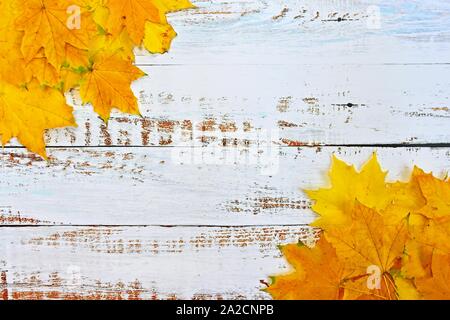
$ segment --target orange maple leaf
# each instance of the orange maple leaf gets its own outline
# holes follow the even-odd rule
[[[116,108],[123,112],[139,115],[137,100],[130,88],[132,82],[145,75],[142,71],[133,65],[130,61],[122,59],[115,54],[102,53],[97,55],[82,80],[80,90],[81,97],[84,103],[92,103],[96,112],[106,121],[108,120],[112,109]]]
[[[439,179],[415,166],[409,182],[386,182],[386,172],[382,171],[375,156],[359,171],[334,157],[330,173],[331,187],[306,192],[315,202],[313,209],[321,216],[312,225],[323,229],[322,237],[329,247],[331,262],[337,266],[327,266],[328,269],[338,268],[353,276],[335,281],[344,292],[333,296],[342,299],[396,299],[449,298],[450,218],[450,182],[445,179]],[[283,251],[289,261],[295,268],[296,272],[281,277],[282,281],[277,281],[267,290],[275,298],[315,299],[324,298],[309,288],[315,283],[320,283],[320,275],[315,271],[314,266],[325,274],[327,270],[322,270],[323,261],[308,259],[301,255],[290,255]],[[308,250],[309,256],[320,255],[324,241],[319,246]],[[370,282],[378,284],[373,287]]]

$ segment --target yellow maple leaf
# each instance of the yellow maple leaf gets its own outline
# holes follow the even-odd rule
[[[172,40],[177,36],[177,34],[170,24],[162,22],[147,21],[145,25],[145,35],[143,41],[144,46],[149,52],[154,53],[163,53],[167,52],[170,48]],[[188,9],[196,7],[189,1],[187,0],[161,0],[161,5],[160,6],[165,13],[172,12],[184,9]]]
[[[331,188],[323,188],[315,191],[309,190],[305,191],[310,198],[315,201],[312,208],[315,212],[319,214],[319,218],[311,225],[326,230],[328,226],[341,225],[348,225],[351,221],[351,213],[356,200],[361,203],[370,208],[383,209],[392,201],[392,195],[385,182],[386,172],[382,171],[375,154],[373,154],[372,158],[365,164],[359,172],[353,167],[333,156],[331,169],[329,173],[329,177],[331,184]]]
[[[407,278],[395,276],[394,278],[397,295],[399,300],[417,300],[421,298],[420,294],[413,280]]]
[[[32,60],[25,64],[25,70],[24,70],[26,78],[26,83],[30,82],[34,79],[38,80],[40,84],[50,86],[56,86],[60,80],[60,76],[58,71],[49,63],[42,50]]]
[[[326,237],[322,236],[314,247],[310,248],[301,243],[282,246],[281,251],[294,270],[286,274],[272,277],[270,286],[266,290],[274,299],[293,300],[325,300],[348,299],[371,300],[400,299],[414,299],[419,296],[412,280],[407,279],[396,273],[391,274],[380,271],[379,288],[370,288],[367,283],[371,281],[367,268],[354,268],[350,262],[338,254]]]
[[[450,181],[441,180],[435,177],[431,174],[423,174],[417,177],[417,179],[421,190],[426,200],[426,205],[419,212],[423,214],[430,218],[435,218],[450,217]]]
[[[95,57],[97,54],[106,52],[113,53],[117,57],[134,62],[135,56],[133,51],[134,45],[127,32],[124,30],[114,37],[110,34],[101,34],[97,36],[91,41],[90,48],[89,52],[91,57]]]
[[[347,275],[344,265],[338,260],[335,250],[325,238],[321,237],[313,248],[310,248],[301,243],[282,246],[281,250],[288,262],[293,266],[294,270],[288,274],[272,277],[271,284],[265,291],[272,295],[273,299],[296,300],[310,300],[314,299],[329,300],[340,299],[344,293],[344,284]]]
[[[332,248],[332,261],[351,275],[334,282],[342,291],[339,297],[343,299],[411,299],[449,297],[449,261],[446,257],[450,256],[450,188],[450,181],[443,179],[439,179],[415,166],[409,182],[385,182],[386,173],[382,171],[375,156],[359,171],[334,157],[330,174],[331,188],[306,192],[315,202],[313,209],[321,216],[313,224],[322,228],[322,236]],[[300,299],[314,299],[322,297],[309,290],[310,284],[319,281],[320,274],[313,272],[305,272],[305,266],[310,270],[314,270],[314,266],[323,272],[321,261],[308,260],[299,255],[289,255],[283,251],[289,261],[295,268],[295,272],[281,277],[282,281],[275,284],[273,297],[282,299],[288,296]],[[297,291],[311,293],[308,297],[297,293]],[[444,272],[436,270],[445,264]]]
[[[0,12],[2,13],[2,17],[0,20],[0,80],[19,85],[26,83],[24,67],[24,62],[21,54],[20,53],[20,45],[22,37],[22,32],[15,30],[14,19],[17,12],[12,0],[0,1]]]
[[[93,19],[99,26],[104,27],[105,27],[109,16],[109,10],[107,6],[108,0],[78,0],[80,1],[84,4],[83,7],[84,7],[90,12],[91,12]]]
[[[165,13],[162,9],[161,2],[160,0],[149,1],[147,0],[109,0],[108,3],[109,15],[107,22],[106,29],[114,35],[119,34],[125,27],[129,35],[135,45],[140,45],[144,37],[145,29],[145,25],[147,21],[159,23],[167,23]]]
[[[82,80],[80,88],[81,97],[84,103],[91,103],[96,111],[104,121],[108,120],[112,109],[116,108],[120,111],[136,115],[140,114],[138,109],[137,100],[130,87],[132,82],[145,75],[142,71],[133,65],[129,60],[125,60],[116,54],[100,53],[95,56],[93,63],[89,68]]]
[[[31,61],[43,47],[47,59],[52,66],[59,70],[66,59],[66,45],[68,44],[80,49],[88,50],[90,36],[96,29],[94,22],[89,12],[81,8],[81,3],[74,0],[25,0],[19,2],[19,10],[20,14],[15,21],[17,29],[24,32],[21,48],[22,54],[27,62]],[[68,9],[78,4],[80,9],[80,17],[73,18],[77,20],[72,21],[68,15]],[[75,25],[78,20],[80,25]]]
[[[169,23],[161,23],[147,22],[145,26],[145,36],[143,42],[144,46],[149,52],[154,53],[163,53],[167,52],[170,48],[171,43],[177,34]]]
[[[439,252],[444,253],[450,254],[450,217],[439,217],[441,218],[428,219],[426,224],[424,225],[422,229],[416,230],[414,234],[419,242],[434,249]]]
[[[391,200],[385,209],[379,210],[386,220],[387,223],[396,224],[407,216],[409,216],[409,225],[421,225],[425,222],[421,214],[417,211],[426,205],[426,200],[419,185],[419,178],[425,173],[420,169],[415,166],[408,182],[399,182],[387,183],[387,187],[391,195]]]
[[[164,7],[164,11],[165,13],[178,11],[181,10],[195,8],[195,6],[188,0],[161,0],[162,6]]]
[[[6,144],[12,137],[17,137],[20,142],[30,150],[46,158],[44,139],[43,135],[46,129],[71,126],[75,126],[75,122],[72,112],[72,108],[67,105],[64,97],[59,91],[49,88],[43,88],[34,82],[29,85],[28,89],[22,89],[8,83],[0,82],[0,134],[2,138],[2,145]]]
[[[105,120],[109,118],[112,107],[131,114],[139,114],[136,98],[130,88],[131,83],[145,74],[134,65],[134,46],[142,44],[145,36],[144,45],[153,52],[161,53],[167,51],[173,38],[177,34],[167,22],[166,13],[193,7],[189,0],[0,0],[0,9],[2,16],[0,23],[0,80],[2,84],[1,135],[4,144],[13,137],[18,137],[20,141],[32,151],[45,155],[42,131],[50,128],[73,124],[73,118],[68,116],[66,105],[62,101],[62,93],[79,86],[83,103],[92,103],[95,111]],[[25,126],[24,123],[30,124],[32,108],[25,109],[23,104],[32,103],[43,108],[41,113],[36,113],[36,125]],[[47,102],[48,107],[44,107],[32,100],[32,94],[36,94],[35,98]],[[22,104],[13,105],[21,100]]]
[[[424,299],[437,300],[450,300],[450,254],[445,255],[441,254],[434,254],[432,258],[432,276],[430,277],[419,279],[416,282],[419,291]]]
[[[419,241],[415,238],[415,234],[412,232],[411,237],[406,244],[405,250],[405,254],[402,260],[402,273],[407,277],[412,279],[417,278],[425,277],[431,275],[431,259],[433,252],[432,246],[424,245],[423,240]],[[423,228],[423,226],[417,226],[417,225],[413,228]]]
[[[395,288],[392,274],[400,269],[398,264],[403,255],[406,244],[409,237],[406,218],[397,225],[386,225],[382,215],[374,210],[356,202],[351,215],[351,222],[346,226],[335,226],[326,230],[323,234],[331,244],[335,247],[339,259],[344,260],[346,265],[351,266],[357,274],[365,274],[369,268],[378,268],[381,277],[380,281],[385,284],[384,290],[380,289],[368,290],[364,282],[358,291],[362,292],[366,291],[365,295],[371,295],[382,298],[389,299],[397,299],[397,294],[393,288]]]

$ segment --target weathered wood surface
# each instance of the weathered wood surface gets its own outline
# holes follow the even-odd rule
[[[450,3],[445,0],[315,0],[206,0],[194,2],[200,8],[172,15],[171,20],[180,36],[175,41],[171,52],[166,56],[146,56],[138,59],[138,63],[159,64],[218,64],[222,65],[251,64],[271,64],[278,65],[315,64],[324,65],[347,64],[392,64],[449,63],[450,33]],[[380,19],[377,23],[377,9]]]
[[[115,112],[107,125],[97,117],[89,106],[80,106],[76,91],[69,99],[76,107],[75,113],[79,127],[49,131],[47,135],[48,147],[121,146],[195,146],[214,145],[219,146],[251,144],[267,140],[277,144],[290,146],[311,145],[350,145],[447,143],[450,139],[450,105],[448,91],[450,87],[450,65],[364,66],[340,66],[164,66],[142,67],[150,76],[134,83],[134,88],[140,102],[142,117],[130,116]]]
[[[50,132],[47,144],[54,146],[186,146],[250,144],[262,139],[283,145],[419,144],[432,143],[445,143],[450,141],[450,105],[448,91],[450,87],[450,65],[364,66],[340,66],[163,66],[142,68],[151,76],[135,83],[134,88],[140,100],[142,118],[115,113],[107,126],[95,116],[90,107],[78,107],[76,112],[79,128]]]
[[[2,176],[0,187],[4,219],[12,215],[11,223],[20,223],[20,219],[32,218],[39,224],[117,225],[296,225],[309,223],[313,216],[309,208],[309,201],[300,189],[327,186],[327,172],[333,152],[344,160],[360,165],[368,159],[373,151],[377,151],[382,165],[391,171],[389,179],[408,180],[410,171],[415,164],[442,177],[450,168],[450,150],[446,148],[385,148],[291,147],[263,149],[254,160],[245,157],[245,151],[237,148],[126,148],[62,149],[51,150],[51,163],[25,156],[21,149],[1,152]]]
[[[450,67],[450,3],[442,0],[402,1],[212,0],[196,1],[197,9],[172,14],[170,19],[179,34],[170,53],[160,56],[138,54],[137,62],[150,76],[133,84],[144,118],[131,117],[115,113],[106,127],[87,107],[80,106],[76,91],[67,97],[75,106],[79,128],[50,131],[47,136],[50,162],[42,161],[14,143],[0,153],[0,299],[91,299],[251,298],[266,299],[267,295],[260,291],[268,275],[281,272],[288,267],[277,250],[277,245],[312,238],[314,233],[304,226],[313,219],[310,203],[300,189],[327,185],[326,175],[332,154],[360,166],[376,150],[382,165],[390,170],[389,180],[406,180],[414,164],[443,177],[450,170],[450,113],[449,109]],[[379,29],[373,15],[378,7],[381,19]]]
[[[41,227],[25,228],[2,228],[0,235],[1,246],[0,251],[0,291],[4,298],[15,299],[210,299],[269,298],[261,291],[265,286],[260,280],[267,281],[267,276],[275,271],[289,270],[275,244],[295,242],[311,238],[314,233],[303,227],[229,227],[225,228],[189,227],[164,228],[160,227]]]

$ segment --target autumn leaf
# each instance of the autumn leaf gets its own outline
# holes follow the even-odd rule
[[[361,268],[363,274],[369,265],[376,265],[384,272],[388,272],[395,264],[398,258],[402,256],[406,242],[408,238],[407,221],[406,219],[397,225],[393,226],[385,224],[382,216],[378,212],[359,203],[355,203],[351,218],[351,223],[347,226],[334,227],[325,231],[324,235],[333,245],[341,258],[347,260],[356,268]]]
[[[439,217],[441,218],[428,219],[426,223],[423,228],[424,229],[414,230],[414,234],[419,242],[427,246],[429,246],[438,252],[450,254],[450,217]]]
[[[316,244],[314,248],[310,248],[302,243],[286,245],[281,247],[281,251],[289,263],[294,267],[293,271],[287,274],[273,277],[270,285],[266,290],[274,299],[295,300],[307,300],[316,299],[327,300],[340,299],[343,295],[345,276],[345,266],[338,260],[335,250],[323,236]]]
[[[83,3],[83,7],[87,9],[92,15],[92,17],[96,24],[100,26],[105,26],[107,22],[109,14],[109,10],[107,6],[108,0],[78,0]]]
[[[22,35],[20,31],[15,30],[14,20],[16,12],[17,12],[12,5],[12,0],[0,1],[0,12],[2,12],[2,19],[0,19],[0,80],[2,80],[19,86],[25,83],[26,79],[24,67],[24,61],[20,52],[20,46]]]
[[[91,59],[97,55],[102,53],[109,52],[109,54],[113,54],[117,57],[134,62],[135,58],[133,50],[134,46],[126,30],[124,30],[116,36],[112,36],[111,34],[101,34],[94,38],[91,42],[89,53]]]
[[[413,171],[408,182],[396,182],[386,183],[391,195],[391,199],[388,205],[383,209],[378,211],[385,217],[386,222],[394,224],[397,223],[408,216],[409,225],[415,226],[416,225],[422,225],[426,222],[418,211],[426,205],[426,200],[419,185],[419,177],[425,174],[420,168],[414,167]]]
[[[422,192],[426,200],[426,205],[419,212],[423,214],[430,218],[435,218],[450,217],[450,181],[446,181],[435,178],[432,174],[422,174],[417,178]]]
[[[75,121],[72,112],[72,108],[67,105],[64,97],[59,91],[49,88],[42,88],[34,82],[30,85],[28,89],[22,89],[8,83],[0,82],[0,132],[3,144],[7,143],[12,137],[17,137],[20,142],[30,150],[46,158],[45,146],[43,135],[46,129],[70,126],[75,126]]]
[[[125,27],[129,35],[135,45],[141,45],[145,32],[145,25],[147,21],[158,23],[166,23],[167,21],[165,15],[164,7],[161,0],[147,1],[149,0],[108,0],[109,17],[107,21],[106,30],[114,35],[118,35]]]
[[[402,273],[407,277],[412,279],[416,278],[420,278],[424,277],[431,276],[431,258],[433,253],[433,249],[431,245],[424,245],[424,241],[418,241],[415,237],[414,239],[415,233],[410,234],[411,238],[407,243],[405,249],[405,253],[402,260]]]
[[[48,63],[48,61],[43,52],[36,55],[33,59],[24,66],[25,70],[26,82],[28,83],[35,79],[41,84],[52,87],[57,85],[60,81],[60,75],[57,69],[55,69],[52,65]]]
[[[167,21],[166,13],[194,7],[188,0],[1,0],[0,5],[2,16],[0,23],[0,77],[2,101],[1,107],[0,132],[3,145],[15,136],[31,151],[46,156],[43,135],[44,130],[57,127],[74,125],[71,109],[64,103],[64,92],[79,88],[83,104],[91,103],[98,114],[107,122],[113,108],[132,114],[140,114],[137,101],[130,87],[132,82],[143,76],[143,72],[134,65],[134,48],[143,44],[153,53],[162,53],[167,51],[176,33]]]
[[[151,21],[147,21],[145,25],[145,33],[143,41],[143,45],[149,52],[154,53],[163,53],[167,52],[170,48],[172,40],[177,36],[176,32],[169,23]],[[164,8],[164,13],[177,11],[183,9],[187,9],[194,8],[190,1],[184,0],[162,0],[161,2]]]
[[[431,300],[450,300],[450,255],[434,254],[432,258],[432,277],[425,278],[417,280],[417,286],[422,295],[424,299]]]
[[[325,298],[309,288],[314,283],[320,283],[321,274],[326,274],[326,270],[345,270],[346,277],[333,278],[334,288],[339,287],[339,295],[327,295],[328,298],[341,299],[449,299],[450,213],[450,185],[448,179],[439,179],[417,167],[414,168],[409,180],[405,182],[388,182],[375,156],[359,171],[334,157],[330,176],[331,187],[306,192],[315,202],[312,208],[321,216],[312,225],[323,229],[319,247],[307,248],[308,258],[283,250],[284,255],[295,269],[292,273],[275,277],[276,281],[266,290],[276,299],[322,299]],[[320,254],[323,244],[327,243],[330,260],[336,266],[327,266],[324,270],[322,260],[309,258]],[[282,248],[292,248],[288,245]]]
[[[382,216],[376,211],[356,202],[351,215],[351,223],[347,226],[338,226],[325,230],[324,235],[336,249],[338,257],[354,270],[358,274],[366,274],[368,268],[373,266],[380,270],[382,284],[385,284],[385,290],[374,290],[364,295],[372,295],[386,299],[395,299],[396,295],[393,277],[393,273],[399,271],[398,262],[402,258],[406,243],[408,239],[407,220],[403,220],[397,225],[386,225]],[[363,292],[367,291],[366,283],[362,283],[362,287],[358,289],[354,288],[355,291]]]
[[[343,225],[348,225],[351,221],[351,213],[356,200],[370,208],[384,209],[392,200],[392,196],[385,182],[386,173],[382,171],[375,154],[363,167],[359,173],[354,166],[348,165],[334,156],[333,156],[331,169],[329,175],[331,186],[330,188],[323,188],[315,191],[309,190],[305,192],[314,202],[312,209],[319,214],[319,217],[312,225],[326,230],[328,226]]]
[[[79,49],[88,50],[91,34],[96,30],[95,25],[89,13],[85,11],[81,13],[80,22],[80,27],[72,27],[68,22],[69,18],[67,12],[68,8],[78,3],[73,0],[27,0],[23,1],[19,1],[19,9],[21,13],[16,22],[17,29],[24,32],[21,48],[22,53],[27,63],[35,58],[39,51],[43,48],[49,63],[58,70],[66,60],[66,45],[71,45]]]
[[[165,9],[164,11],[165,13],[178,11],[181,10],[195,8],[195,6],[188,0],[160,0],[163,5]]]
[[[334,157],[329,175],[331,187],[317,190],[305,190],[306,194],[314,201],[312,208],[320,217],[311,225],[324,229],[337,225],[347,225],[350,221],[350,213],[356,200],[367,207],[375,209],[386,218],[387,222],[396,223],[410,215],[409,224],[422,223],[421,218],[413,215],[420,214],[418,210],[425,206],[426,200],[420,187],[419,180],[425,173],[418,168],[414,168],[410,180],[406,182],[386,182],[386,172],[382,171],[375,154],[371,158],[359,172],[353,167]]]
[[[145,37],[143,41],[144,46],[149,52],[154,53],[164,53],[168,51],[170,47],[172,41],[176,35],[176,33],[170,24],[164,24],[151,22],[147,22],[145,28]]]
[[[112,109],[116,108],[123,112],[139,115],[139,111],[136,98],[130,88],[132,82],[145,75],[143,72],[133,65],[130,61],[122,59],[115,54],[102,53],[95,56],[92,66],[89,67],[88,71],[84,76],[81,83],[80,91],[81,97],[84,103],[92,103],[96,112],[106,121],[108,120]]]

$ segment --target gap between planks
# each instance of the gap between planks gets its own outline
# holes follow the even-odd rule
[[[338,148],[342,147],[355,148],[450,148],[450,143],[396,143],[388,144],[390,143],[352,144],[321,144],[306,143],[299,145],[278,145],[274,144],[273,146],[281,149],[296,148],[302,147],[303,148],[314,148],[323,147]],[[203,146],[154,146],[132,145],[108,145],[86,146],[66,145],[68,146],[47,146],[46,149],[95,149],[99,148],[103,149],[114,148],[125,148],[129,149],[140,148],[144,149],[146,148],[150,149],[167,148],[180,148],[184,149],[191,148],[206,148]],[[27,149],[22,146],[7,145],[9,146],[3,146],[3,149]]]
[[[421,62],[415,63],[388,62],[384,63],[339,63],[339,66],[445,66],[450,65],[450,62]],[[306,67],[309,66],[335,66],[337,63],[303,63],[305,64],[299,63],[234,63],[233,66],[295,66],[297,67],[302,66]],[[172,64],[164,63],[135,63],[135,66],[140,67],[169,67],[192,66],[227,66],[227,64],[213,63],[209,63],[201,64],[195,63],[191,64],[187,63],[176,63]]]
[[[225,225],[203,224],[196,224],[188,225],[190,224],[172,225],[150,224],[82,224],[40,224],[36,225],[32,224],[16,224],[4,225],[0,224],[0,228],[47,228],[70,227],[77,228],[88,227],[97,228],[95,227],[104,228],[228,228],[232,229],[237,228],[254,228],[277,227],[309,227],[309,224],[303,223],[298,224],[285,224],[281,225],[279,224],[241,225]]]

